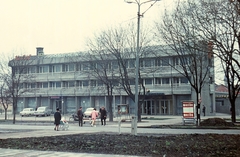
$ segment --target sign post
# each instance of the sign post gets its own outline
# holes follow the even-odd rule
[[[195,106],[193,101],[184,101],[182,102],[183,110],[183,125],[185,125],[186,120],[187,122],[191,122],[195,124],[196,123],[195,118],[194,112]]]

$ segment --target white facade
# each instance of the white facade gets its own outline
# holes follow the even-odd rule
[[[33,89],[32,92],[27,92],[21,95],[18,104],[18,112],[24,107],[31,107],[35,108],[41,106],[49,106],[54,111],[58,106],[62,111],[64,113],[71,113],[76,112],[80,105],[84,110],[89,107],[96,107],[97,111],[101,106],[106,106],[106,88],[95,78],[84,72],[88,70],[81,61],[75,62],[72,59],[75,54],[48,55],[44,55],[43,48],[37,48],[37,55],[30,58],[34,60],[28,67],[26,74],[30,74],[34,76],[34,82],[23,85],[24,88],[29,88]],[[165,62],[173,63],[178,61],[177,56],[168,56],[164,58],[165,63],[152,56],[141,59],[142,78],[143,78],[145,86],[150,92],[147,96],[145,102],[142,106],[142,115],[182,115],[182,100],[196,100],[196,95],[185,77],[180,74]],[[212,80],[214,77],[214,72],[213,67],[211,67],[201,94],[201,100],[207,109],[206,115],[215,114],[215,98],[214,83]],[[129,112],[134,113],[134,103],[123,90],[115,89],[113,93],[113,111],[115,116],[118,104],[130,104]],[[157,69],[149,73],[144,74],[144,69]],[[134,92],[134,84],[133,82],[132,87]],[[132,78],[135,75],[133,71]],[[130,70],[133,67],[129,67]]]

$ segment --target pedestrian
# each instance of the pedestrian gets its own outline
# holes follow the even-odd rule
[[[91,118],[92,122],[91,120],[91,126],[97,127],[96,126],[96,119],[98,116],[98,111],[97,113],[96,108],[94,108],[91,114]]]
[[[203,107],[202,111],[205,117],[206,108],[204,104]]]
[[[101,124],[102,126],[104,121],[104,127],[106,125],[106,121],[107,113],[104,107],[102,107],[101,110]]]
[[[79,122],[79,126],[83,126],[83,116],[82,107],[79,108],[77,113]]]
[[[58,131],[59,126],[61,118],[61,114],[59,110],[59,108],[57,108],[55,114],[54,112],[55,123],[54,121],[55,126],[54,130]]]

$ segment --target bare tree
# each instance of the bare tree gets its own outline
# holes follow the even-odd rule
[[[160,51],[164,52],[165,55],[177,56],[177,58],[174,62],[170,63],[173,69],[178,72],[186,78],[195,92],[196,96],[196,100],[195,101],[197,104],[196,112],[197,116],[197,123],[199,126],[200,120],[200,102],[202,89],[206,81],[206,78],[209,77],[209,71],[213,66],[211,61],[212,57],[207,55],[207,53],[211,53],[211,49],[208,49],[208,41],[203,39],[199,39],[197,32],[196,34],[198,24],[191,20],[194,18],[191,13],[194,8],[186,7],[187,5],[184,3],[178,5],[174,11],[170,13],[166,12],[163,17],[163,21],[156,22],[158,41],[167,45],[162,47]]]
[[[158,28],[162,30],[161,33],[164,33],[164,40],[172,44],[177,44],[175,43],[182,42],[191,41],[191,43],[197,43],[194,41],[204,41],[208,43],[209,50],[207,52],[210,58],[214,55],[220,58],[223,64],[222,64],[225,74],[227,78],[229,93],[229,99],[231,104],[232,110],[232,121],[235,122],[235,101],[239,92],[239,82],[240,78],[239,71],[240,66],[239,62],[240,34],[240,28],[239,1],[229,0],[231,1],[215,0],[202,0],[196,1],[192,0],[188,0],[183,3],[180,3],[174,12],[170,14],[166,14],[164,18],[163,23],[164,29],[159,28],[163,25],[158,24]],[[195,45],[192,49],[196,49]],[[165,27],[168,26],[169,28]]]
[[[9,93],[7,93],[8,89],[7,91],[7,87],[5,83],[3,82],[0,86],[0,101],[4,109],[5,116],[5,120],[7,120],[7,111],[9,107],[12,102],[10,98]]]
[[[123,89],[130,98],[132,100],[135,102],[135,93],[133,88],[135,75],[135,55],[136,49],[135,45],[136,39],[136,32],[134,28],[134,25],[130,25],[127,29],[121,26],[117,28],[110,29],[103,31],[98,35],[97,34],[93,40],[89,41],[88,45],[91,51],[91,57],[95,56],[94,60],[98,60],[98,63],[103,66],[101,70],[96,68],[97,72],[97,76],[105,85],[109,87],[110,91],[114,88],[119,88]],[[141,33],[140,52],[140,59],[148,49],[147,47],[143,48],[151,41],[147,39],[147,33]],[[139,83],[139,94],[141,99],[144,99],[145,92],[145,88],[143,82],[141,78],[141,68],[138,73]],[[138,102],[138,121],[141,121],[141,106]],[[109,63],[114,63],[110,69],[109,67]],[[118,84],[122,87],[113,86]],[[141,100],[140,102],[145,102]]]
[[[20,96],[24,93],[33,91],[30,87],[29,87],[31,83],[35,83],[34,80],[35,76],[31,74],[28,73],[30,68],[29,65],[35,60],[30,57],[32,56],[27,56],[23,55],[25,56],[17,56],[13,58],[15,59],[9,59],[4,62],[3,61],[0,65],[0,70],[1,70],[0,74],[6,88],[5,88],[3,93],[8,96],[7,97],[7,98],[11,97],[13,112],[13,124],[15,124],[16,118],[16,114],[18,101]],[[5,62],[9,60],[8,64]]]
[[[92,49],[81,59],[87,63],[83,64],[90,69],[83,72],[88,75],[96,84],[98,89],[98,91],[103,91],[99,93],[107,93],[107,110],[109,114],[109,121],[113,121],[112,103],[113,99],[113,89],[118,87],[117,81],[118,79],[116,70],[113,68],[116,68],[117,64],[113,59],[109,53],[103,50],[99,47],[95,47],[94,44],[89,42],[89,46],[90,44]]]

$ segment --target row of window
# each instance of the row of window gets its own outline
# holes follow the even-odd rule
[[[22,83],[21,86],[23,88],[63,88],[80,87],[85,87],[90,86],[92,87],[103,86],[103,84],[101,81],[95,80],[79,80],[75,81],[62,81],[46,82],[28,83]],[[168,78],[150,78],[144,79],[144,84],[147,85],[155,85],[174,84],[184,84],[188,83],[188,81],[187,79],[183,77],[178,77],[180,78],[172,78],[174,79]],[[129,81],[130,85],[135,85],[135,81],[134,79]],[[112,82],[114,86],[118,86],[119,84],[118,82],[113,80]],[[172,84],[171,82],[172,80]]]
[[[35,73],[52,73],[76,71],[92,70],[96,68],[103,69],[101,68],[112,70],[112,69],[116,69],[118,68],[118,64],[117,61],[102,62],[98,61],[100,62],[90,63],[75,63],[47,65],[33,66],[28,66],[27,68],[21,67],[16,67],[16,73],[22,73],[26,74]],[[180,65],[181,62],[182,64],[182,61],[180,61],[180,58],[169,58],[165,57],[167,58],[155,59],[157,58],[140,59],[140,64],[139,62],[140,67],[161,67],[173,65],[175,66]],[[131,59],[126,61],[126,67],[129,68],[134,68],[135,66],[135,60],[133,59]],[[186,64],[190,63],[188,62],[190,61],[186,58],[184,62]],[[22,69],[23,71],[23,72],[21,71]]]

